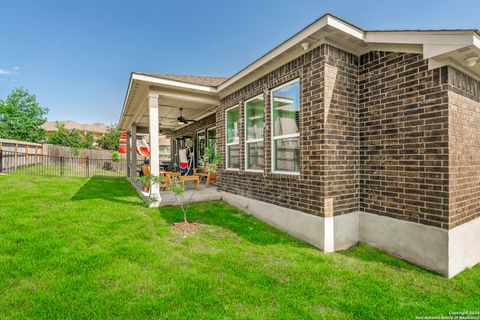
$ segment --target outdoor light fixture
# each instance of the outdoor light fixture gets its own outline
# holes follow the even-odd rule
[[[308,42],[304,42],[302,43],[301,44],[301,45],[305,52],[306,51],[309,49],[310,45]]]
[[[472,67],[476,65],[478,61],[478,57],[476,56],[474,57],[472,57],[465,59],[465,63],[470,67]]]

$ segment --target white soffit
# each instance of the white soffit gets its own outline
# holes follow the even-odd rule
[[[145,105],[146,97],[151,91],[156,93],[165,98],[191,102],[194,103],[203,103],[207,105],[219,105],[219,100],[215,94],[217,90],[213,87],[209,86],[189,83],[136,73],[132,73],[120,118],[119,125],[121,129],[126,129],[130,126],[132,122],[142,120],[142,115],[146,109]]]
[[[479,38],[478,37],[473,30],[461,30],[457,31],[367,31],[365,35],[365,40],[367,43],[388,44],[418,44],[423,46],[423,53],[424,59],[432,58],[437,56],[469,46],[474,44],[475,38]]]

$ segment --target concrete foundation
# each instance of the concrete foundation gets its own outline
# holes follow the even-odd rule
[[[359,240],[426,269],[431,270],[446,275],[448,274],[448,231],[443,229],[377,215],[359,212]]]
[[[473,266],[480,262],[480,218],[478,218],[449,230],[448,237],[449,235],[448,244],[449,261],[448,268],[448,276],[452,277],[465,269]]]
[[[218,192],[214,186],[205,189],[203,185],[201,190],[195,193],[192,202],[202,201],[221,200],[245,211],[277,228],[326,252],[332,252],[346,249],[355,245],[359,242],[364,242],[414,264],[447,276],[452,277],[464,270],[475,265],[480,262],[480,218],[471,221],[449,230],[429,226],[358,211],[338,216],[325,218],[278,206],[264,202],[225,192]],[[170,192],[161,192],[162,196],[161,206],[179,204]],[[143,191],[138,183],[131,181],[141,197],[147,197],[148,193]],[[186,190],[187,199],[193,190]]]
[[[353,246],[360,242],[364,242],[414,264],[447,276],[452,277],[462,271],[480,262],[480,218],[471,221],[450,230],[443,229],[363,212],[354,212],[340,216],[324,218],[281,207],[264,202],[225,192],[221,192],[221,198],[226,202],[247,212],[289,234],[327,252],[343,250]]]
[[[325,219],[320,217],[294,210],[274,205],[264,202],[225,192],[221,192],[222,200],[253,215],[258,218],[295,237],[313,245],[325,251],[329,252],[329,246],[334,245],[328,242],[329,239],[325,237],[326,233],[324,229],[325,227]]]

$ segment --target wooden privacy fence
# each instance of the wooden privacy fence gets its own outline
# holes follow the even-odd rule
[[[42,159],[44,152],[43,144],[21,141],[5,139],[0,139],[0,152],[8,153],[11,158],[8,162],[13,169],[17,169],[19,164],[30,165],[38,164]]]
[[[76,149],[69,147],[47,144],[43,144],[44,154],[48,156],[63,157],[73,157],[84,158],[88,157],[92,159],[111,159],[112,157],[111,155],[112,151],[104,150],[86,149],[82,148],[80,149]],[[119,158],[125,160],[127,156],[124,154],[119,154]]]

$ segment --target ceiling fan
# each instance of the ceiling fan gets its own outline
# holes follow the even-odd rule
[[[194,123],[198,121],[191,119],[186,119],[182,114],[183,108],[179,108],[180,112],[180,116],[177,118],[178,124],[183,124]]]

